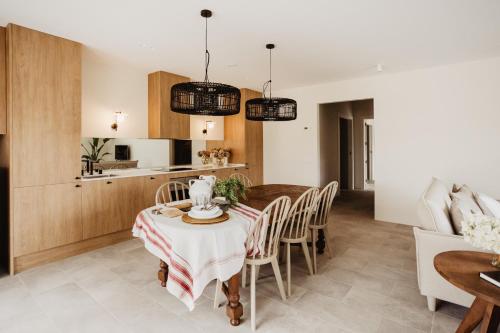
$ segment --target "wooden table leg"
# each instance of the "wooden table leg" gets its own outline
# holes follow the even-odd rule
[[[476,298],[470,308],[466,314],[459,327],[457,328],[456,333],[471,333],[479,324],[483,319],[488,303],[477,297]]]
[[[237,327],[240,323],[240,319],[243,314],[243,305],[239,302],[240,298],[239,292],[240,278],[240,273],[237,273],[230,278],[227,283],[227,287],[223,282],[223,291],[227,298],[228,302],[226,309],[226,313],[230,320],[230,324]]]
[[[486,307],[481,325],[481,333],[496,333],[500,323],[500,308],[491,303],[489,303]]]
[[[161,284],[162,287],[166,287],[166,285],[168,277],[168,266],[164,261],[160,260],[160,269],[158,272],[158,280],[160,280]]]

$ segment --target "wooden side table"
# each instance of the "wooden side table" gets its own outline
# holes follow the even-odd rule
[[[475,300],[458,328],[456,333],[465,333],[472,332],[481,322],[481,333],[496,333],[500,320],[500,288],[480,278],[478,273],[498,270],[491,265],[492,254],[468,251],[449,251],[438,254],[434,259],[434,266],[443,278],[457,287],[475,296]]]

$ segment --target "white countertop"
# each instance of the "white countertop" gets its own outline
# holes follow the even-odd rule
[[[171,170],[156,170],[159,168],[139,168],[117,169],[113,169],[103,170],[103,175],[107,176],[109,177],[87,178],[88,179],[82,178],[83,183],[84,182],[102,180],[107,180],[112,179],[134,177],[147,176],[168,174],[177,173],[175,174],[187,173],[206,170],[213,170],[231,168],[236,168],[245,167],[245,164],[235,164],[231,163],[226,166],[200,165],[188,165],[176,166],[164,167]],[[174,170],[177,168],[191,168],[191,170]],[[98,174],[94,172],[94,176]]]

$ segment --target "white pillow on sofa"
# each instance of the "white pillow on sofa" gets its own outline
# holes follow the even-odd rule
[[[483,193],[474,193],[474,198],[480,207],[484,214],[492,217],[499,218],[500,218],[500,202],[499,202],[493,198]]]

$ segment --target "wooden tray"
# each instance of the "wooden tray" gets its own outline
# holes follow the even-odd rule
[[[193,224],[214,224],[223,222],[228,220],[229,219],[229,215],[225,212],[220,216],[215,218],[209,219],[196,219],[191,217],[187,214],[182,215],[182,221],[186,223]]]

